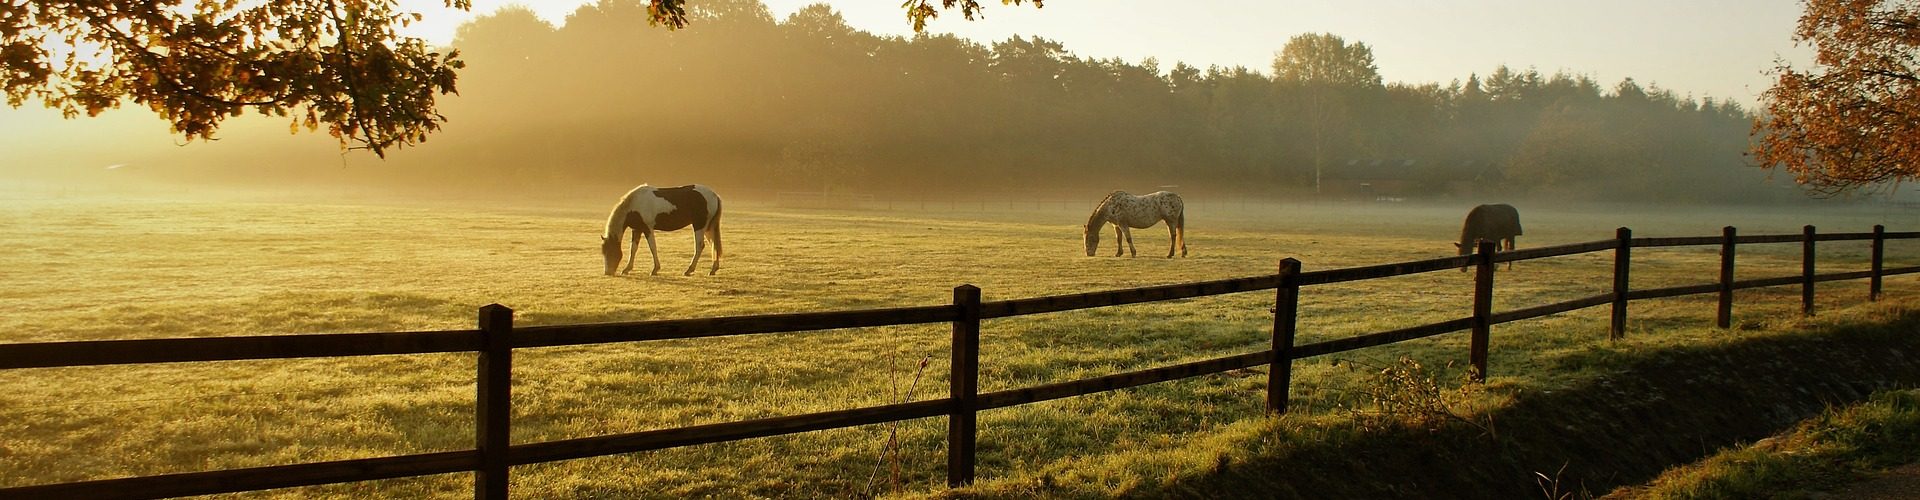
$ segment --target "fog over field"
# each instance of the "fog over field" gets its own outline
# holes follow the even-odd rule
[[[443,128],[381,157],[343,144],[304,116],[234,116],[221,123],[214,140],[184,140],[139,103],[72,120],[35,103],[0,113],[0,344],[474,329],[478,307],[505,304],[519,327],[947,305],[962,284],[995,301],[1272,275],[1287,257],[1314,271],[1454,257],[1467,211],[1496,202],[1518,207],[1521,249],[1606,240],[1624,226],[1640,237],[1742,235],[1920,231],[1920,201],[1892,184],[1826,199],[1748,157],[1757,112],[1747,100],[1556,65],[1462,67],[1443,81],[1392,81],[1376,61],[1374,40],[1303,31],[1255,67],[1093,55],[1041,33],[984,41],[948,34],[869,33],[826,4],[773,10],[756,0],[694,0],[686,29],[651,29],[645,1],[607,0],[584,4],[561,21],[519,5],[478,12],[436,50],[459,50],[458,94],[438,96]],[[1920,280],[1896,275],[1873,303],[1862,279],[1819,284],[1815,316],[1801,316],[1798,285],[1739,291],[1731,328],[1714,328],[1714,295],[1634,301],[1625,339],[1611,339],[1604,305],[1494,327],[1489,379],[1470,384],[1467,334],[1451,334],[1295,361],[1289,415],[1266,411],[1267,366],[981,412],[978,496],[990,497],[1206,496],[1180,488],[1321,439],[1439,431],[1398,420],[1382,391],[1410,380],[1457,423],[1498,435],[1493,417],[1527,398],[1605,382],[1640,361],[1678,351],[1889,322],[1920,304]],[[0,488],[475,449],[475,356],[461,353],[0,369]],[[953,326],[932,324],[519,349],[513,355],[513,445],[945,399]],[[513,494],[521,498],[948,497],[945,416],[514,467]],[[1013,390],[1272,349],[1276,294],[1268,290],[994,319],[981,325],[980,390]],[[1476,273],[1446,270],[1309,287],[1299,295],[1300,345],[1471,317]],[[1612,294],[1613,249],[1498,266],[1495,313]],[[1188,255],[1166,259],[1173,242],[1165,223],[1131,231],[1138,255],[1119,256],[1115,228],[1094,225],[1100,246],[1088,257],[1086,225],[1103,196],[1177,191]],[[251,492],[265,498],[445,498],[470,496],[474,478],[462,473]],[[1719,246],[1632,249],[1631,290],[1711,284],[1719,279]],[[1737,280],[1799,276],[1803,249],[1799,241],[1739,246]],[[1871,259],[1866,241],[1819,242],[1818,271],[1865,271]],[[676,191],[680,205],[618,205],[623,195],[643,183],[665,188],[699,183],[718,196]],[[648,243],[620,230],[671,215],[688,227],[656,232],[661,273],[650,276]],[[1886,267],[1920,266],[1920,239],[1886,242]],[[606,271],[606,255],[632,245],[633,274]],[[696,231],[722,221],[725,251],[716,239],[695,256]],[[1633,479],[1602,471],[1591,480],[1608,488]],[[895,436],[898,456],[878,451]]]
[[[1506,199],[1708,203],[1773,203],[1800,199],[1792,182],[1751,166],[1744,156],[1753,115],[1740,101],[1627,77],[1602,82],[1576,68],[1464,67],[1444,82],[1383,80],[1368,41],[1326,33],[1303,34],[1275,50],[1270,66],[1201,67],[1183,62],[1092,57],[1039,34],[983,43],[947,35],[875,35],[853,28],[830,6],[803,7],[779,19],[754,0],[696,2],[697,22],[680,32],[645,28],[644,10],[618,1],[582,6],[557,27],[525,8],[506,7],[462,25],[450,43],[469,67],[459,74],[459,95],[442,96],[446,128],[382,161],[360,151],[342,152],[324,130],[310,133],[297,117],[237,116],[212,140],[183,144],[158,120],[134,106],[79,120],[58,120],[56,111],[9,109],[3,176],[83,186],[127,180],[206,187],[465,193],[493,189],[534,196],[561,189],[705,183],[737,192],[819,191],[972,198],[1009,196],[1096,197],[1114,188],[1146,192],[1163,185],[1272,198],[1481,200]]]

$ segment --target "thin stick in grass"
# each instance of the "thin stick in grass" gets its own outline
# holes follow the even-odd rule
[[[873,498],[873,484],[881,464],[885,462],[890,453],[897,458],[890,469],[890,482],[897,487],[899,471],[897,460],[898,450],[897,433],[899,421],[889,423],[889,437],[883,445],[881,452],[876,458],[876,462],[870,471],[869,479],[866,488],[866,498]],[[892,403],[900,403],[911,401],[924,372],[930,360],[931,355],[926,355],[919,361],[915,377],[904,398],[898,401],[892,401]]]

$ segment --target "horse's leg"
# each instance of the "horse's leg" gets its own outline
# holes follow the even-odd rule
[[[1185,215],[1181,215],[1181,256],[1187,256],[1187,218]]]
[[[716,254],[710,270],[710,275],[716,274],[723,253],[721,241],[721,235],[719,225],[720,218],[717,212],[713,219],[708,226],[708,235],[712,240],[714,248]]]
[[[653,262],[653,268],[650,274],[657,275],[661,265],[657,250],[656,240],[653,231],[648,230],[645,235],[645,238],[648,243]]]
[[[1137,257],[1137,246],[1134,245],[1134,241],[1131,237],[1131,229],[1123,225],[1122,228],[1128,248],[1129,257]]]
[[[706,230],[694,230],[693,234],[695,241],[695,253],[689,266],[683,275],[690,276],[696,267],[699,260],[704,250],[705,238]]]
[[[1175,249],[1179,246],[1177,230],[1173,221],[1168,219],[1166,222],[1169,230],[1169,252],[1166,258],[1170,258],[1174,257]]]
[[[1517,236],[1510,236],[1504,240],[1505,251],[1511,252],[1517,248]],[[1513,267],[1513,261],[1508,261],[1508,268],[1510,271]]]
[[[1117,222],[1115,222],[1116,236],[1115,235],[1116,257],[1125,256],[1125,247],[1124,245],[1126,232],[1125,225]]]
[[[630,242],[630,247],[627,254],[628,258],[627,265],[622,272],[623,275],[630,273],[637,259],[637,246],[642,236],[641,231],[636,230],[632,232]]]

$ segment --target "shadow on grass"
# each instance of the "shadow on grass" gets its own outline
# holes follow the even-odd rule
[[[1607,375],[1566,390],[1517,392],[1512,403],[1493,412],[1499,439],[1463,424],[1432,431],[1421,429],[1358,431],[1314,429],[1294,418],[1271,421],[1269,437],[1248,443],[1250,458],[1223,461],[1210,472],[1182,477],[1133,492],[1148,497],[1265,498],[1543,498],[1542,484],[1577,498],[1647,481],[1671,465],[1693,462],[1723,447],[1767,437],[1829,407],[1860,401],[1877,389],[1920,386],[1920,312],[1905,312],[1889,321],[1843,324],[1778,336],[1732,341],[1718,345],[1676,347],[1581,362],[1601,366]]]

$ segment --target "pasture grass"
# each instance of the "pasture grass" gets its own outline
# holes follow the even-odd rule
[[[236,199],[22,197],[0,204],[0,342],[471,329],[478,306],[496,302],[515,308],[521,326],[943,304],[956,284],[971,283],[995,300],[1269,274],[1283,257],[1297,257],[1310,270],[1450,256],[1463,206],[1286,203],[1189,207],[1189,258],[1166,260],[1163,228],[1136,231],[1139,258],[1113,258],[1110,231],[1097,258],[1083,256],[1079,230],[1085,210],[1048,207],[878,211],[797,210],[730,199],[723,225],[726,255],[718,276],[680,276],[693,246],[686,231],[661,236],[662,275],[602,276],[596,240],[605,216],[602,200],[505,206],[412,201],[353,204]],[[466,449],[472,447],[473,356],[450,354],[10,370],[0,377],[0,484],[9,486]],[[914,400],[945,395],[949,332],[944,324],[774,335],[520,350],[516,355],[513,442],[526,443],[885,404],[903,398],[925,357]],[[1220,467],[1277,424],[1262,416],[1265,370],[1244,371],[985,412],[979,420],[980,492],[1048,491],[1100,496],[1138,491]],[[944,421],[938,418],[514,468],[513,489],[529,497],[833,496],[944,494]],[[1271,291],[993,320],[983,325],[981,391],[1023,387],[1264,349],[1271,326]],[[1553,390],[1604,375],[1643,350],[1790,334],[1802,325],[1795,288],[1740,292],[1734,330],[1713,330],[1710,296],[1635,302],[1627,339],[1608,342],[1605,307],[1495,327],[1489,384],[1461,401],[1471,414],[1500,408],[1522,391]],[[1908,214],[1861,210],[1575,207],[1532,209],[1523,204],[1524,247],[1610,238],[1614,226],[1633,225],[1637,236],[1705,236],[1733,223],[1745,234],[1792,232],[1809,222],[1829,231],[1903,230]],[[1471,273],[1444,272],[1308,288],[1300,312],[1301,343],[1458,318],[1470,313]],[[1352,428],[1370,367],[1415,359],[1451,389],[1465,378],[1466,336],[1456,334],[1297,362],[1290,436],[1312,440],[1322,428]],[[1610,285],[1610,253],[1520,263],[1497,274],[1496,311],[1603,293]],[[466,474],[258,492],[248,497],[461,497],[469,495]],[[1636,250],[1633,287],[1711,282],[1717,274],[1717,248]],[[1887,281],[1889,302],[1867,307],[1863,281],[1822,284],[1820,320],[1856,318],[1912,303],[1920,287],[1904,276]],[[1739,279],[1798,273],[1798,244],[1742,247]],[[1822,246],[1822,270],[1864,269],[1865,242]],[[1920,242],[1889,243],[1889,267],[1920,262]],[[898,431],[901,458],[872,471],[889,431]]]
[[[1697,463],[1674,467],[1644,486],[1623,489],[1610,494],[1607,498],[1630,499],[1757,498],[1816,498],[1867,477],[1872,472],[1914,462],[1920,455],[1920,389],[1876,392],[1867,402],[1832,407],[1819,415],[1798,424],[1788,431],[1747,445],[1721,451]]]

